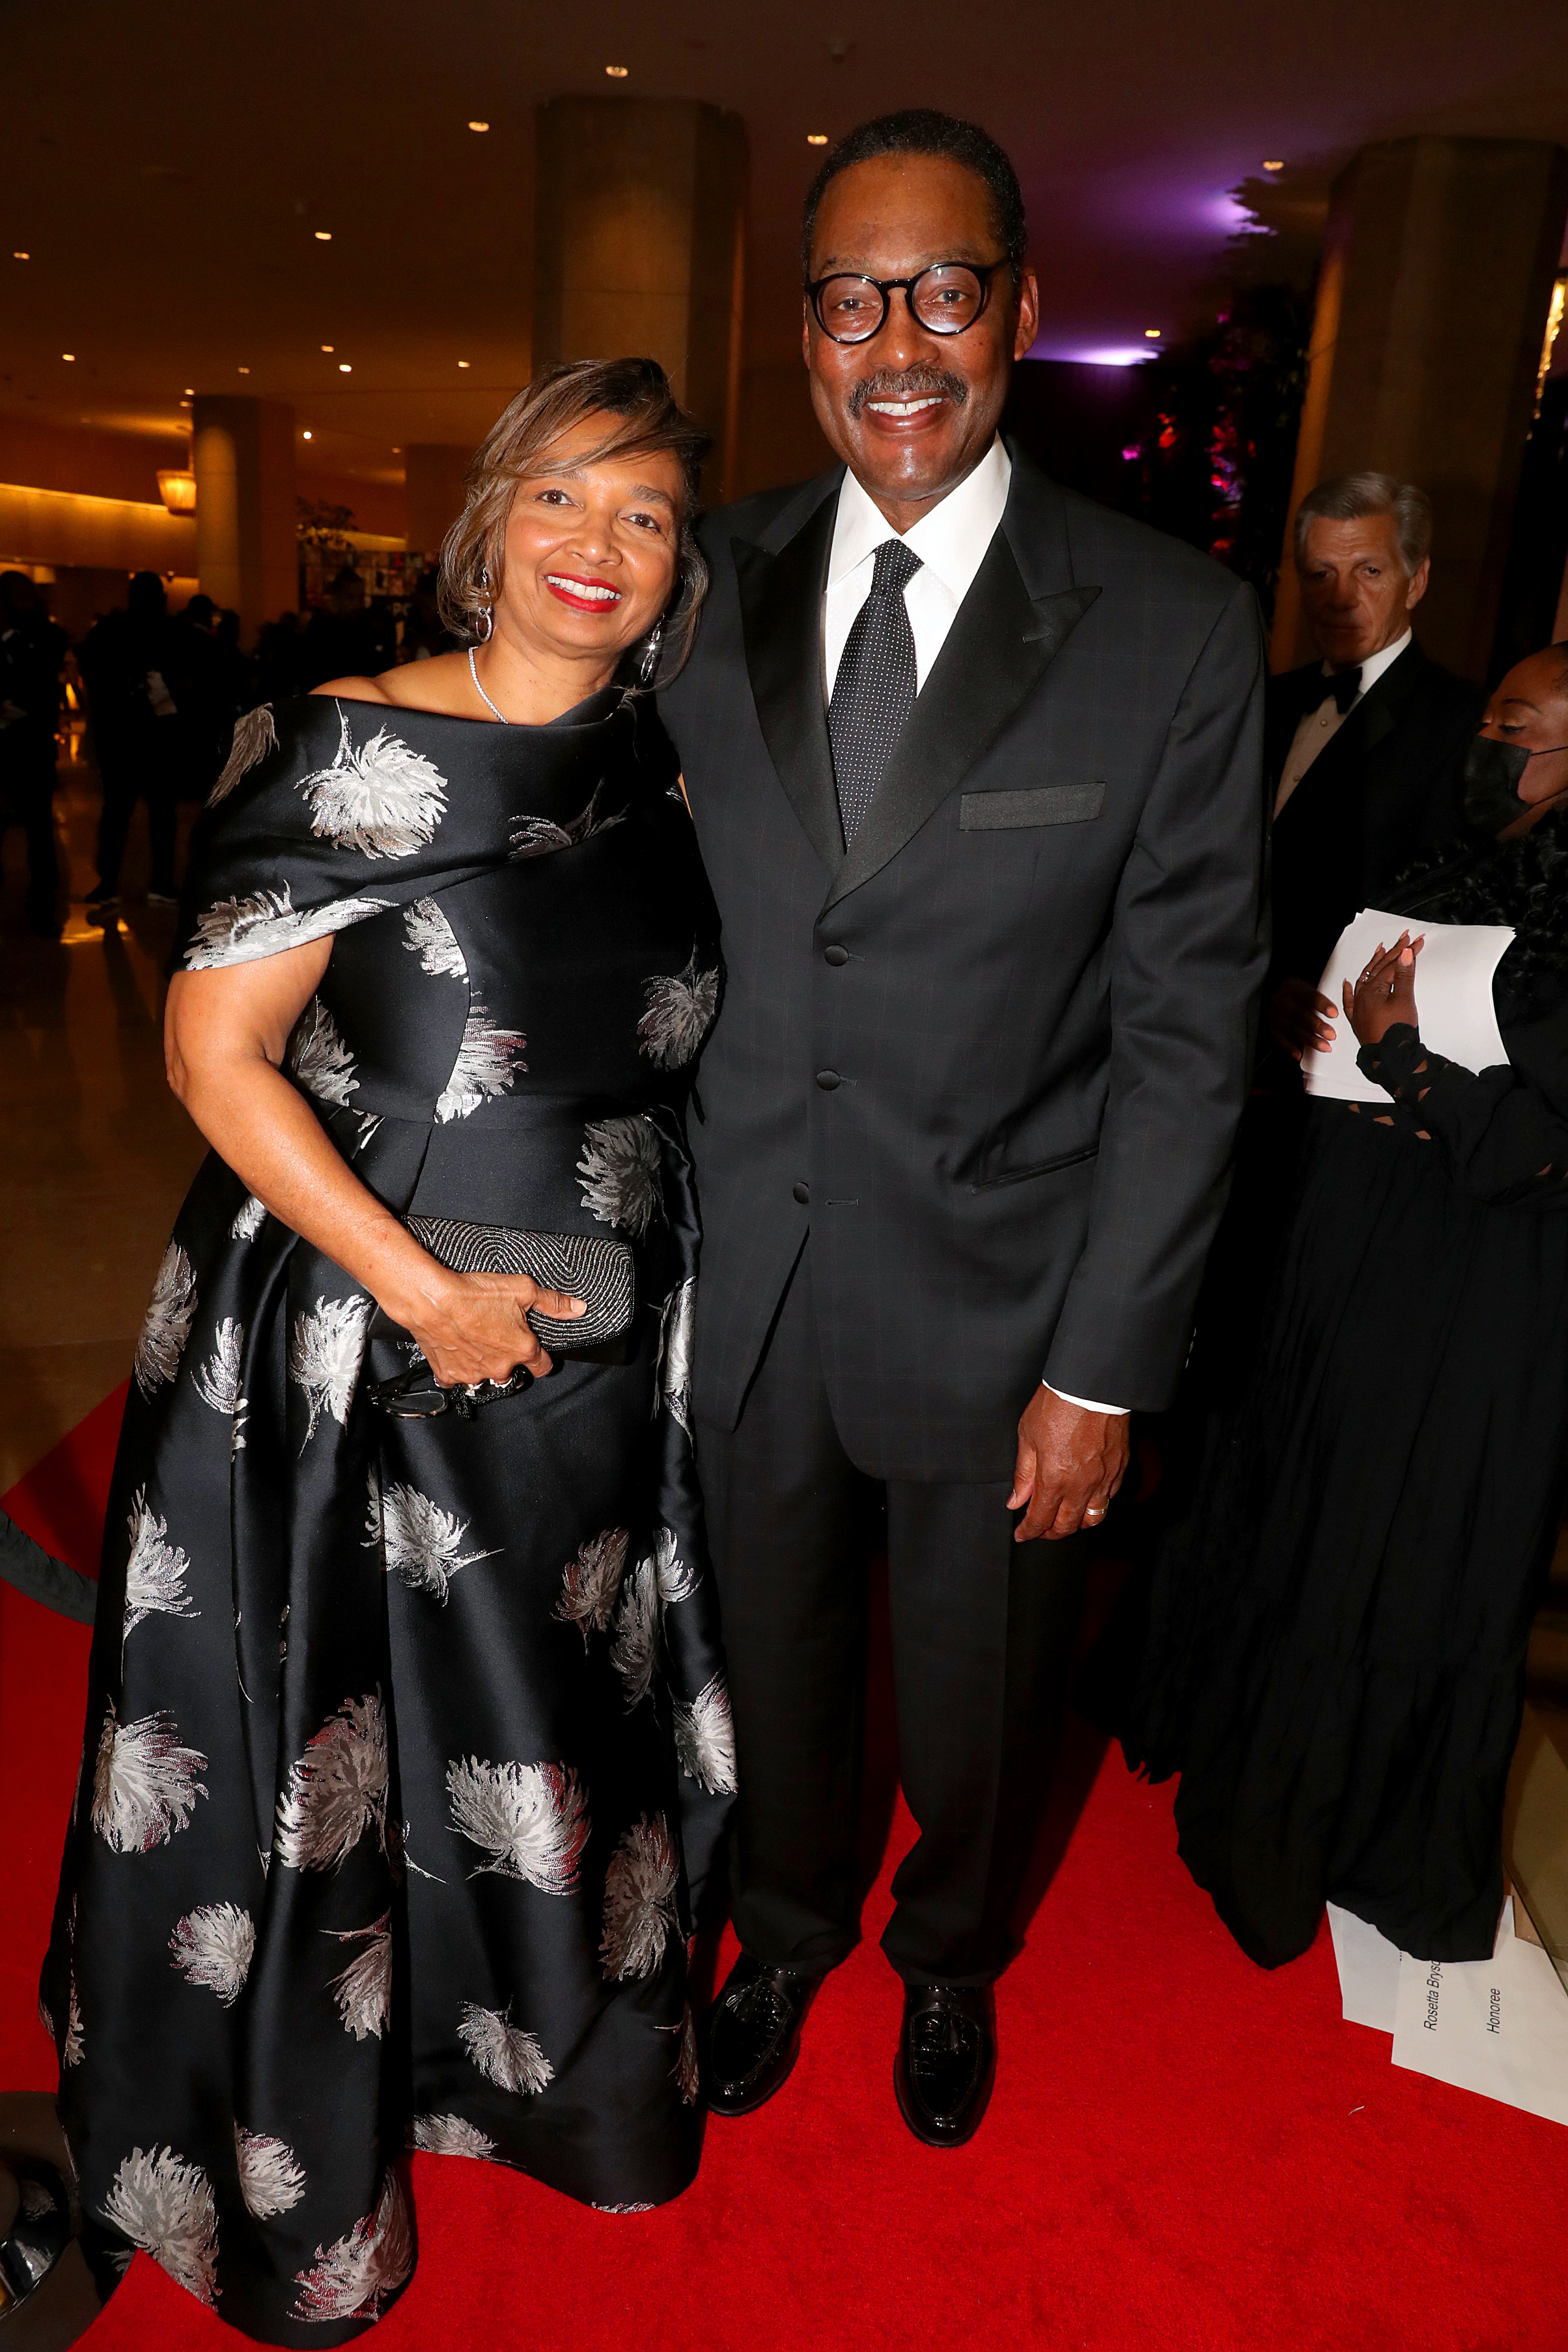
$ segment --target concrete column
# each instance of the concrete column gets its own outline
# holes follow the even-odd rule
[[[558,359],[649,354],[666,367],[677,396],[715,436],[704,492],[710,500],[730,497],[739,461],[739,409],[748,149],[742,118],[701,102],[605,97],[557,99],[539,107],[533,358],[535,366]]]
[[[293,410],[286,404],[253,397],[196,394],[193,412],[193,461],[197,481],[196,543],[201,588],[220,605],[239,612],[243,643],[253,644],[258,625],[298,604]]]
[[[1321,478],[1372,467],[1415,482],[1432,498],[1436,520],[1432,583],[1418,616],[1426,649],[1465,677],[1483,679],[1494,633],[1511,520],[1554,273],[1568,212],[1568,151],[1545,142],[1419,136],[1363,148],[1335,182],[1320,282],[1290,508]],[[1276,671],[1310,658],[1292,564],[1289,524],[1270,652]]]
[[[408,549],[435,558],[449,528],[462,509],[465,473],[473,451],[465,445],[435,444],[409,444],[405,446]]]

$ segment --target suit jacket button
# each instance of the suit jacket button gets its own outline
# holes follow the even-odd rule
[[[793,1196],[795,1202],[803,1205],[808,1205],[810,1201],[810,1188],[807,1182],[801,1181],[795,1182],[793,1187]]]
[[[837,968],[845,965],[850,961],[849,952],[841,945],[834,944],[827,947],[824,951],[824,960],[828,965]]]
[[[826,1091],[831,1091],[838,1087],[842,1082],[839,1074],[832,1069],[820,1070],[816,1075],[816,1083],[819,1088]]]

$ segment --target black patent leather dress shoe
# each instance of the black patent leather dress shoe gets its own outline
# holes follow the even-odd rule
[[[907,1985],[903,2021],[894,2068],[895,2093],[902,2117],[917,2138],[931,2147],[957,2147],[973,2136],[985,2114],[994,2081],[996,2053],[994,1993],[990,1986]]]
[[[802,2023],[822,1978],[783,1967],[769,1967],[742,1951],[712,2009],[708,2034],[707,2095],[710,2110],[724,2116],[746,2116],[763,2105],[784,2084],[796,2062]]]

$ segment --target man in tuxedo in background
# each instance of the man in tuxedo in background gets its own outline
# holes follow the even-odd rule
[[[866,1502],[885,1504],[902,1784],[921,1835],[899,1868],[884,1950],[906,1984],[894,2084],[905,2122],[928,2145],[959,2145],[984,2116],[994,2070],[994,1982],[1016,1948],[1013,1924],[1072,1668],[1084,1568],[1079,1531],[1100,1522],[1128,1464],[1127,1410],[1166,1403],[1182,1366],[1205,1251],[1222,1205],[1262,974],[1261,635],[1252,591],[1194,551],[1059,489],[996,434],[1011,368],[1037,331],[1021,194],[1006,155],[978,128],[923,110],[862,125],[828,157],[806,203],[804,342],[816,415],[842,462],[813,483],[747,499],[703,526],[714,581],[693,658],[662,699],[724,928],[725,993],[702,1063],[693,1138],[705,1223],[692,1384],[698,1459],[725,1617],[739,1760],[732,1913],[743,1952],[714,2007],[706,2075],[716,2112],[748,2114],[784,2081],[815,1989],[858,1939],[857,1823],[867,1639]]]
[[[1339,1010],[1316,987],[1333,943],[1356,912],[1380,903],[1380,893],[1406,863],[1462,831],[1462,763],[1485,707],[1485,694],[1431,661],[1414,636],[1411,616],[1428,586],[1432,530],[1431,506],[1418,488],[1370,470],[1325,480],[1302,501],[1294,522],[1294,553],[1305,618],[1322,658],[1268,682],[1264,765],[1274,808],[1273,944],[1267,1017],[1272,1043],[1297,1060],[1314,1041],[1327,1042]]]

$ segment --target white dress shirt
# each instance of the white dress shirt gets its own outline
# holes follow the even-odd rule
[[[1277,794],[1273,814],[1277,819],[1311,764],[1375,682],[1381,677],[1410,644],[1413,633],[1409,627],[1395,643],[1374,654],[1361,665],[1361,681],[1356,696],[1342,714],[1326,690],[1320,707],[1304,714],[1297,726]],[[1325,682],[1331,675],[1327,661],[1322,665]]]
[[[915,646],[918,692],[923,688],[1003,518],[1011,478],[1011,461],[999,436],[968,477],[902,535],[907,547],[921,559],[921,569],[907,583],[903,593]],[[852,473],[847,471],[839,495],[825,598],[823,635],[826,692],[831,696],[849,630],[871,590],[876,550],[898,534]],[[1075,1405],[1100,1412],[1124,1413],[1128,1409],[1055,1391]]]

